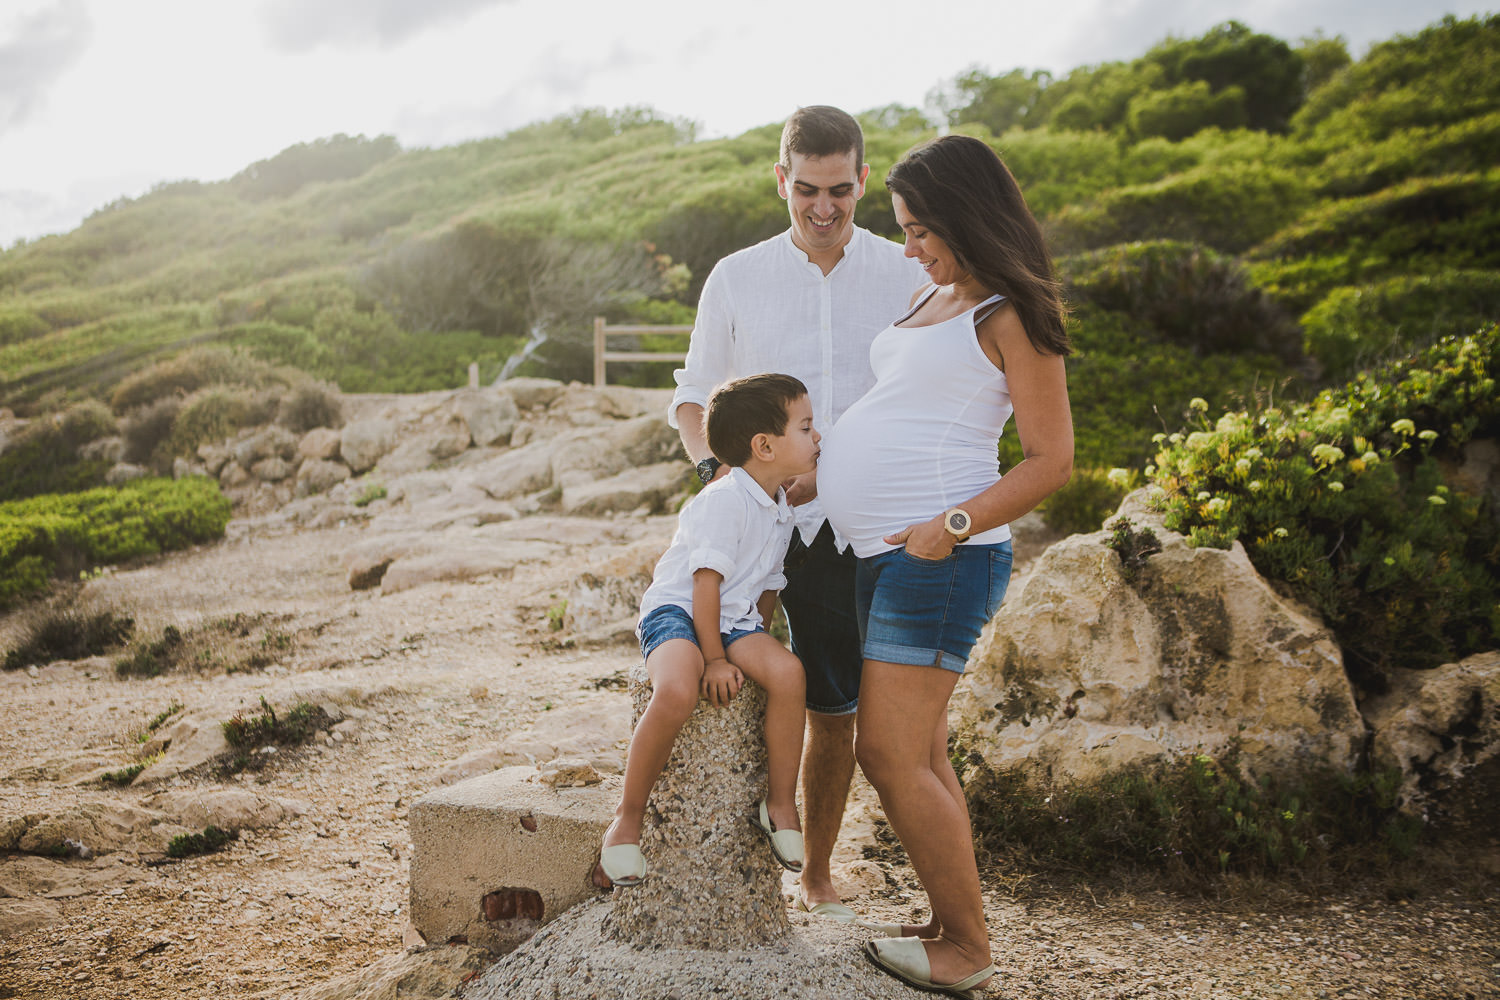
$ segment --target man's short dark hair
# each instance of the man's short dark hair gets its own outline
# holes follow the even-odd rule
[[[790,168],[792,153],[810,157],[835,156],[853,152],[856,169],[864,163],[864,142],[861,128],[857,121],[847,113],[832,106],[816,105],[800,108],[789,117],[783,129],[780,150],[780,162],[783,168]]]
[[[789,374],[770,373],[743,377],[720,385],[709,397],[704,420],[710,449],[721,462],[733,468],[748,464],[751,456],[751,441],[757,434],[780,435],[786,431],[790,405],[808,393],[804,383]]]

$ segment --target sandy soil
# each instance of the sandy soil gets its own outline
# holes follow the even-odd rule
[[[142,802],[145,791],[76,785],[67,776],[86,764],[129,763],[148,720],[174,703],[229,716],[268,698],[342,683],[364,693],[363,713],[341,738],[278,754],[264,768],[225,779],[198,777],[188,787],[241,786],[306,806],[302,816],[241,837],[219,853],[172,862],[149,849],[64,862],[0,853],[0,887],[27,886],[0,904],[46,899],[61,907],[61,921],[0,939],[0,997],[141,998],[211,996],[222,999],[290,996],[402,954],[408,922],[408,804],[436,784],[445,764],[530,726],[543,712],[593,697],[637,655],[629,644],[566,648],[546,615],[578,572],[613,546],[670,534],[671,517],[527,520],[556,543],[549,554],[505,574],[387,594],[349,591],[340,559],[365,530],[357,522],[314,530],[236,523],[230,541],[113,574],[91,586],[95,597],[129,609],[145,628],[200,622],[236,612],[274,615],[296,643],[278,664],[257,672],[122,680],[95,664],[63,664],[0,675],[0,820],[90,801]],[[1086,887],[1051,884],[1015,872],[991,871],[985,889],[1002,974],[991,993],[1009,997],[1130,997],[1471,998],[1500,996],[1500,892],[1493,876],[1457,880],[1417,872],[1402,886],[1352,884],[1312,895],[1286,886],[1237,884],[1213,900],[1120,881]],[[914,919],[923,902],[914,875],[880,837],[878,806],[862,786],[838,852],[858,907],[877,919]],[[0,620],[0,648],[15,634],[14,617]]]

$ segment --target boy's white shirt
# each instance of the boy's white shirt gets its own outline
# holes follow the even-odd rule
[[[693,573],[705,567],[723,575],[720,591],[720,633],[753,629],[762,623],[756,603],[766,590],[781,591],[786,584],[782,565],[795,523],[794,511],[780,488],[772,499],[743,468],[732,468],[727,475],[707,486],[682,509],[672,543],[655,567],[652,583],[642,597],[640,619],[663,606],[674,605],[692,613]]]

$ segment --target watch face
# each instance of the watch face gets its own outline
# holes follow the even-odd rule
[[[948,525],[949,529],[960,534],[965,532],[969,529],[970,520],[967,514],[962,511],[954,511],[949,514],[948,521]]]

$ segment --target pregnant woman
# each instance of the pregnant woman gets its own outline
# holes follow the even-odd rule
[[[946,705],[974,644],[1003,597],[1011,571],[1010,523],[1064,484],[1072,473],[1073,439],[1065,376],[1065,310],[1044,239],[1010,172],[985,142],[953,134],[916,148],[892,168],[886,179],[908,254],[920,262],[933,283],[917,293],[908,312],[880,334],[870,348],[875,386],[846,412],[824,440],[818,486],[830,522],[850,541],[858,558],[857,599],[864,659],[857,718],[856,754],[929,897],[932,918],[925,926],[880,928],[888,937],[870,942],[866,954],[881,968],[916,987],[972,998],[994,973],[966,802],[948,758]],[[1002,477],[997,470],[996,442],[1012,415],[1025,458]]]

